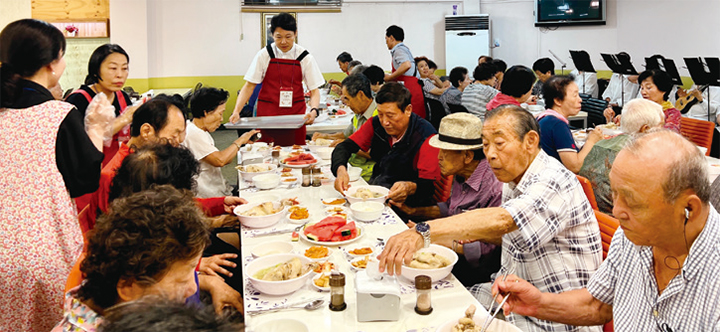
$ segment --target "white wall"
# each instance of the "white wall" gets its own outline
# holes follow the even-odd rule
[[[501,46],[493,50],[493,56],[503,59],[509,64],[524,64],[530,66],[539,57],[550,57],[548,50],[552,50],[568,63],[569,68],[573,67],[568,50],[587,50],[597,70],[608,70],[607,66],[601,61],[600,53],[614,53],[625,51],[629,53],[637,70],[642,71],[645,57],[658,53],[673,59],[679,67],[684,65],[682,58],[695,56],[714,57],[720,56],[720,46],[714,33],[720,29],[720,21],[716,19],[720,13],[720,1],[688,0],[607,0],[607,26],[597,26],[561,27],[553,31],[534,27],[534,0],[480,0],[480,11],[491,15],[493,38],[500,39]],[[681,76],[689,76],[685,69],[679,68]],[[560,69],[559,63],[555,59],[556,69]]]
[[[148,0],[110,0],[110,39],[112,43],[121,45],[130,57],[130,71],[129,78],[149,78],[148,47]]]
[[[32,9],[30,0],[0,0],[0,29],[4,28],[8,24],[16,20],[31,17],[31,11]]]

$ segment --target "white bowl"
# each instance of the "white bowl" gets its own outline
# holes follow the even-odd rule
[[[343,214],[347,215],[348,213],[348,209],[342,205],[334,205],[336,206],[330,205],[326,205],[326,207],[324,210],[326,215]]]
[[[320,273],[322,274],[317,274],[316,276],[312,278],[312,286],[316,289],[320,291],[330,291],[331,289],[331,287],[321,287],[315,284],[315,280],[316,280],[324,276],[329,275],[329,273]]]
[[[369,222],[376,220],[380,218],[386,206],[382,203],[374,201],[367,201],[365,202],[357,202],[350,205],[350,209],[352,212],[353,218],[360,221]]]
[[[263,269],[287,262],[294,258],[299,258],[304,267],[312,261],[303,255],[299,254],[288,253],[286,254],[277,254],[260,257],[247,264],[244,268],[245,273],[253,287],[262,293],[270,295],[282,295],[292,293],[298,290],[304,286],[307,280],[313,273],[311,268],[305,273],[299,277],[294,279],[282,281],[268,281],[257,279],[253,277],[257,272]]]
[[[697,148],[701,151],[702,155],[706,155],[708,149],[705,147],[697,146]]]
[[[359,180],[362,172],[362,168],[358,167],[350,166],[349,167],[347,171],[349,176],[349,181],[351,182]]]
[[[534,114],[539,113],[545,110],[543,106],[539,105],[528,105],[528,111]]]
[[[243,165],[243,167],[245,167],[253,165],[263,165],[267,167],[268,169],[267,171],[259,172],[246,172],[243,170],[239,170],[240,173],[243,179],[244,180],[250,182],[256,176],[266,174],[274,173],[277,167],[277,165],[264,163],[261,163],[257,164]]]
[[[280,211],[274,214],[265,216],[242,216],[241,213],[246,211],[254,207],[263,203],[263,202],[256,204],[246,204],[238,206],[234,209],[234,212],[238,217],[242,225],[251,228],[262,228],[269,227],[279,222],[281,218],[285,215],[286,209],[281,207],[280,202],[275,201],[273,204],[275,209],[280,209]]]
[[[511,324],[499,319],[494,319],[488,327],[487,331],[492,332],[521,332],[523,331]],[[457,324],[459,319],[463,317],[464,312],[458,312],[458,318],[456,319],[450,320],[445,323],[437,328],[435,332],[452,332],[452,328]],[[488,316],[477,313],[473,318],[473,320],[478,328],[483,326],[485,320]]]
[[[255,326],[253,331],[258,332],[309,332],[308,326],[299,320],[283,318],[284,319],[275,319],[266,322],[259,325]]]
[[[334,147],[319,147],[314,151],[321,159],[326,160],[330,160],[332,156],[333,150],[334,152]]]
[[[429,248],[420,249],[419,251],[433,252],[439,255],[441,255],[450,260],[451,264],[445,267],[437,269],[418,269],[403,265],[401,269],[401,275],[413,282],[414,282],[416,275],[427,275],[435,282],[448,276],[451,272],[454,265],[458,262],[458,257],[456,253],[450,249],[436,244],[431,244]]]
[[[265,202],[279,202],[282,198],[278,195],[272,194],[266,193],[268,194],[261,194],[253,195],[246,197],[242,197],[247,200],[249,204],[257,204]]]
[[[282,254],[291,252],[293,248],[292,244],[288,242],[276,241],[272,242],[267,242],[256,246],[252,249],[251,253],[254,258],[256,258],[276,254]]]
[[[384,203],[386,199],[390,189],[380,186],[372,185],[367,185],[365,186],[352,186],[345,192],[345,196],[351,205],[352,203],[367,201]],[[358,198],[353,197],[356,191],[362,188],[366,188],[372,191],[383,195],[382,197],[365,199],[365,200]]]
[[[267,173],[269,174],[264,174],[258,175],[252,178],[252,181],[255,187],[259,189],[272,189],[278,186],[281,180],[281,176],[277,174],[271,173]]]
[[[327,198],[322,198],[321,200],[323,205],[327,207],[342,206],[347,202],[347,199],[346,199],[342,197],[331,197]],[[343,203],[339,204],[329,204],[332,202],[339,199],[341,199],[345,200]]]

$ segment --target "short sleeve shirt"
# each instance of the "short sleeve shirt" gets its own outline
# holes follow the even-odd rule
[[[314,90],[326,83],[317,63],[311,52],[300,62],[303,75],[303,81],[309,90]],[[270,55],[264,47],[256,55],[250,65],[244,79],[251,83],[258,84],[262,83],[270,61]],[[296,44],[287,52],[283,52],[276,47],[274,43],[271,46],[276,57],[280,59],[297,59],[306,49],[301,46]]]
[[[475,83],[470,85],[463,90],[461,100],[463,105],[468,111],[484,120],[486,111],[486,105],[500,92],[491,86],[479,83]]]
[[[212,136],[207,132],[199,128],[189,119],[187,123],[186,138],[182,144],[189,149],[200,163],[200,173],[197,178],[197,196],[204,198],[224,196],[230,195],[230,191],[222,175],[221,167],[216,167],[201,160],[214,152],[220,151],[215,146]]]
[[[404,73],[404,76],[414,76],[420,78],[419,74],[416,69],[414,58],[408,47],[403,43],[399,43],[391,50],[392,60],[393,65],[395,69],[399,68],[401,64],[408,61],[411,63],[411,67]]]
[[[559,152],[578,152],[578,150],[568,124],[552,115],[549,115],[542,118],[538,121],[540,130],[540,138],[542,149],[549,155],[561,162]]]

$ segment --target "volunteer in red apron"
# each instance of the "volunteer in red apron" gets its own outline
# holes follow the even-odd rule
[[[129,55],[117,44],[103,44],[92,53],[88,66],[88,74],[83,85],[67,97],[66,101],[74,105],[84,116],[87,106],[97,93],[103,92],[115,108],[115,112],[117,117],[113,124],[113,137],[109,146],[105,145],[103,151],[104,157],[102,165],[105,166],[118,150],[120,143],[127,142],[130,137],[130,124],[132,120],[132,115],[137,107],[133,107],[130,98],[122,89],[127,79],[129,72]]]
[[[239,114],[251,95],[256,85],[262,83],[262,87],[257,100],[257,116],[268,116],[305,114],[305,124],[312,124],[317,115],[320,96],[318,88],[325,83],[324,79],[315,59],[302,47],[294,43],[297,36],[297,26],[295,18],[287,13],[282,13],[271,18],[271,29],[274,43],[259,51],[253,60],[244,78],[246,82],[240,92],[230,122],[235,123],[239,120]],[[296,144],[300,145],[305,144],[306,128],[304,126],[298,129],[282,129],[262,130],[262,140],[272,142],[278,145],[284,146]],[[303,81],[310,91],[310,103],[311,111],[306,113],[306,105],[304,97]]]
[[[424,119],[426,118],[426,114],[424,98],[422,87],[419,82],[419,75],[412,55],[408,47],[403,43],[404,37],[404,33],[403,28],[393,25],[386,29],[386,44],[392,55],[392,74],[385,74],[385,82],[394,81],[403,82],[404,86],[409,90],[412,96],[411,102],[412,108],[412,112]]]

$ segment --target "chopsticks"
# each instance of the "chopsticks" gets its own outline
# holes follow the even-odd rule
[[[492,311],[494,303],[499,295],[499,291],[493,298],[488,309],[488,314],[491,316],[487,319],[486,319],[480,331],[481,332],[485,332],[501,309],[508,299],[511,294],[509,293],[505,296],[499,305],[494,312]],[[514,273],[514,266],[503,276],[502,281],[505,282],[508,275]]]

